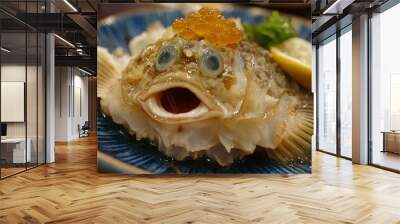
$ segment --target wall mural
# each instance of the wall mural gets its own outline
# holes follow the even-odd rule
[[[98,23],[98,114],[97,118],[98,138],[98,171],[131,174],[186,174],[241,173],[289,174],[311,172],[311,140],[313,132],[313,99],[311,89],[311,18],[305,19],[274,10],[248,5],[218,4],[142,4],[138,5],[116,4],[101,5],[99,15],[106,15]]]

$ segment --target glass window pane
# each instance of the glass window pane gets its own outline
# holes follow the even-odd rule
[[[26,161],[30,159],[29,145],[26,141],[25,99],[26,83],[26,32],[3,32],[1,35],[1,44],[7,51],[1,50],[2,57],[1,66],[1,122],[4,130],[3,130],[1,142],[1,154],[2,178],[25,170]]]
[[[400,116],[399,109],[400,83],[400,64],[398,58],[398,52],[400,52],[400,45],[397,43],[400,38],[400,31],[392,28],[398,26],[398,21],[400,21],[400,5],[397,5],[392,8],[380,14],[374,15],[372,19],[372,69],[371,86],[372,90],[371,97],[371,119],[372,123],[371,127],[372,139],[372,163],[393,169],[400,170]]]
[[[37,108],[38,100],[38,92],[37,83],[38,79],[37,75],[38,71],[37,62],[38,64],[37,48],[38,42],[38,37],[36,32],[28,32],[27,35],[27,49],[28,47],[27,75],[26,85],[27,93],[26,98],[27,108],[26,106],[27,114],[27,141],[29,145],[30,151],[27,167],[29,168],[37,165],[37,161],[38,153],[37,155],[38,145],[37,141],[38,123],[37,115],[38,106]]]
[[[352,158],[352,34],[351,30],[341,35],[340,40],[340,70],[341,68],[340,77],[340,108],[341,134],[341,148],[341,155],[347,157]]]
[[[45,71],[44,67],[45,63],[45,35],[27,26],[22,22],[0,11],[0,17],[8,23],[0,23],[0,32],[1,58],[0,62],[1,70],[1,102],[0,111],[2,115],[1,119],[2,129],[2,138],[0,146],[0,168],[1,178],[20,172],[45,162]],[[39,1],[0,1],[0,6],[10,12],[14,12],[23,17],[25,13],[33,13],[44,12],[45,8],[45,0]]]
[[[45,50],[45,35],[39,32],[38,51],[38,79],[37,77],[38,85],[38,144],[38,164],[42,164],[45,163],[45,61],[46,57]]]
[[[318,149],[325,151],[332,153],[336,153],[336,41],[334,38],[333,40],[325,44],[319,46],[318,51],[318,113]]]

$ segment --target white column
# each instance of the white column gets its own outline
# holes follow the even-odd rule
[[[352,104],[352,159],[354,163],[363,164],[368,164],[368,38],[368,15],[361,15],[361,16],[353,20],[352,29],[352,48],[353,52],[352,59],[353,64],[352,69],[353,69],[352,90],[353,97]]]
[[[46,72],[46,98],[47,102],[46,113],[47,117],[46,118],[47,123],[46,130],[46,141],[47,145],[46,154],[46,163],[51,163],[55,161],[55,147],[54,143],[55,129],[55,69],[54,71],[55,66],[55,62],[54,47],[55,47],[54,40],[54,34],[47,34],[46,39],[47,50],[46,55],[46,59],[47,63]]]
[[[314,109],[313,107],[314,115],[314,123],[312,141],[312,150],[316,150],[316,129],[317,131],[316,122],[317,117],[316,110],[316,89],[317,85],[316,80],[316,51],[317,49],[315,45],[312,45],[312,53],[313,51],[312,58],[312,89],[313,97]]]
[[[53,34],[50,33],[46,35],[46,163],[50,163],[55,162],[55,146],[54,142],[55,130],[55,43]],[[46,5],[48,13],[54,11],[54,6],[48,0]]]

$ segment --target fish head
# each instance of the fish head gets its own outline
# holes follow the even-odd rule
[[[125,101],[139,105],[151,118],[164,123],[185,123],[214,118],[226,119],[238,114],[245,97],[247,85],[247,80],[244,62],[237,48],[216,46],[204,40],[186,40],[176,35],[162,39],[148,46],[135,58],[130,61],[124,72],[121,80]]]

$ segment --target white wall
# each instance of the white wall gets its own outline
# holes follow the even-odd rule
[[[84,77],[80,75],[83,73],[79,73],[79,75],[76,75],[76,69],[75,71],[74,80],[73,84],[74,88],[73,94],[72,99],[74,99],[74,103],[70,103],[74,105],[72,109],[72,113],[71,128],[72,126],[71,134],[74,138],[78,138],[79,136],[78,129],[78,125],[82,126],[85,122],[86,121],[88,121],[88,81],[87,77]]]
[[[55,95],[55,127],[56,131],[55,136],[55,141],[70,141],[79,138],[78,125],[83,125],[85,121],[88,121],[88,78],[76,68],[68,67],[56,67],[56,82],[55,84],[56,88]]]
[[[69,112],[68,110],[69,106],[68,102],[70,97],[68,96],[70,80],[69,73],[69,68],[65,67],[56,67],[55,70],[55,141],[67,141],[68,139],[69,126],[68,123]]]

